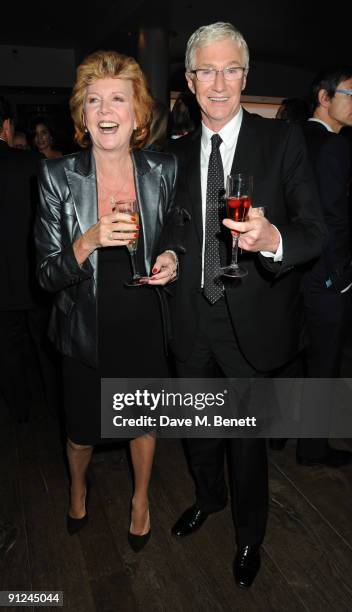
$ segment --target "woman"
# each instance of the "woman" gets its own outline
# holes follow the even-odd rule
[[[76,141],[87,150],[58,159],[43,162],[40,179],[41,205],[37,223],[36,236],[39,258],[39,279],[42,287],[56,293],[49,334],[63,355],[64,396],[68,438],[67,451],[71,478],[70,503],[67,522],[70,534],[76,532],[87,522],[86,495],[86,473],[94,444],[100,442],[100,377],[163,377],[168,375],[160,303],[160,289],[151,286],[165,285],[176,277],[177,257],[173,251],[166,251],[156,257],[162,226],[173,205],[177,169],[175,157],[165,154],[140,150],[148,137],[152,110],[152,103],[143,74],[134,59],[110,51],[95,53],[87,57],[79,67],[70,102]],[[134,550],[140,550],[150,537],[148,488],[156,439],[151,435],[145,435],[130,442],[135,485],[132,501],[129,541]],[[130,289],[124,285],[131,277],[131,265],[126,245],[139,235],[137,257],[148,286]],[[116,202],[129,199],[138,199],[140,211],[140,228],[132,215],[116,211]]]
[[[62,156],[62,152],[56,149],[54,141],[53,130],[49,124],[49,121],[43,117],[37,117],[32,125],[32,141],[34,146],[42,156],[49,159],[53,158],[57,158]]]

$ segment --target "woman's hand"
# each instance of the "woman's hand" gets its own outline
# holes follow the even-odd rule
[[[73,249],[77,260],[80,266],[94,250],[98,248],[112,246],[123,246],[127,245],[139,236],[139,225],[136,224],[136,217],[132,214],[113,212],[102,216],[97,223],[92,226],[74,242]]]
[[[152,277],[144,277],[139,282],[152,285],[165,285],[173,280],[177,277],[177,272],[178,262],[176,254],[171,251],[165,251],[157,257],[152,270]]]

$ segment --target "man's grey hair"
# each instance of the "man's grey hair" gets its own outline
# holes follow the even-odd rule
[[[195,53],[198,48],[206,46],[216,41],[224,39],[230,39],[238,44],[239,48],[243,50],[244,58],[245,73],[247,74],[249,67],[249,52],[247,44],[243,36],[231,23],[223,22],[217,22],[206,26],[202,26],[192,34],[187,44],[185,62],[186,71],[189,72],[195,68],[194,57],[195,59]]]

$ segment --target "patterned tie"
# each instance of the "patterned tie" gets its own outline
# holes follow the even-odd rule
[[[220,265],[219,238],[220,232],[219,209],[219,202],[224,186],[224,174],[221,156],[219,148],[222,140],[218,134],[214,134],[211,138],[212,144],[212,149],[209,159],[207,183],[206,204],[205,235],[204,279],[204,284],[203,291],[205,296],[212,305],[223,296],[223,283],[219,277],[220,271]]]

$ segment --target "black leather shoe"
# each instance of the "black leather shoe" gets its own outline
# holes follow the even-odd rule
[[[183,537],[192,534],[200,528],[207,518],[209,514],[203,511],[195,504],[186,510],[172,528],[172,534],[179,537]]]
[[[138,535],[134,534],[129,531],[128,534],[128,541],[130,546],[135,553],[137,553],[143,549],[145,547],[149,540],[151,536],[151,530],[149,530],[146,534],[142,535]]]
[[[74,518],[67,514],[66,523],[68,535],[74,535],[83,529],[88,522],[89,519],[87,510],[89,494],[89,485],[87,482],[87,489],[85,502],[86,508],[86,514],[81,518]]]
[[[299,465],[312,467],[315,466],[324,466],[332,468],[339,468],[348,465],[352,464],[352,453],[349,451],[337,449],[329,447],[328,454],[324,458],[316,459],[308,459],[304,457],[297,455],[296,458]]]
[[[151,531],[150,527],[148,532],[142,535],[135,534],[130,531],[129,529],[128,534],[128,541],[130,546],[135,553],[137,553],[143,549],[145,547],[149,540],[151,536]],[[150,526],[149,510],[148,513],[148,520]]]
[[[67,531],[69,535],[74,535],[80,531],[84,528],[88,521],[88,515],[87,513],[81,518],[77,519],[72,517],[68,514],[67,515],[67,519],[66,523],[67,527]]]
[[[247,545],[239,549],[236,555],[234,563],[234,575],[236,583],[239,588],[245,589],[249,588],[252,584],[260,568],[261,561],[259,548],[257,546]]]

